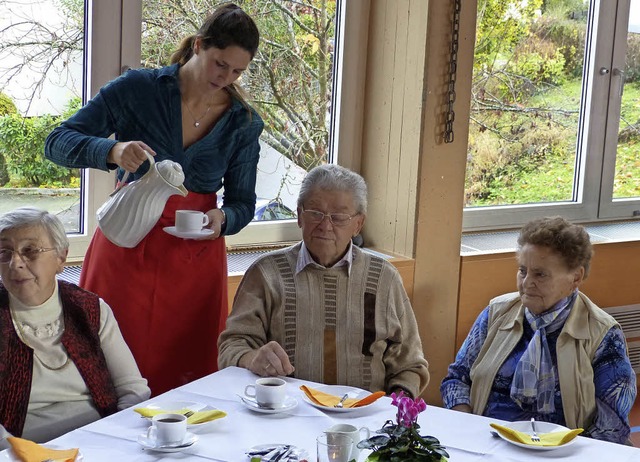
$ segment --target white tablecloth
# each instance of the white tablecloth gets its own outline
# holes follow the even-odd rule
[[[147,430],[149,423],[132,410],[125,410],[62,436],[51,443],[62,448],[79,447],[85,462],[141,462],[162,460],[247,462],[245,451],[255,445],[269,443],[293,444],[308,450],[311,461],[315,461],[315,438],[334,423],[349,423],[358,427],[365,426],[373,431],[381,427],[386,420],[395,420],[395,408],[388,397],[384,397],[366,408],[346,413],[326,413],[308,404],[302,397],[301,384],[315,386],[319,384],[287,378],[289,385],[288,394],[298,399],[298,406],[285,414],[264,414],[251,411],[242,404],[236,394],[242,394],[246,385],[255,381],[257,376],[246,370],[231,367],[152,399],[148,402],[192,401],[209,405],[227,412],[228,416],[198,431],[199,440],[196,445],[180,453],[159,453],[143,450],[136,438]],[[429,406],[420,416],[421,434],[434,435],[447,448],[452,462],[513,462],[550,459],[560,459],[565,462],[603,461],[620,462],[640,462],[640,449],[580,437],[568,447],[547,451],[520,448],[490,434],[489,423],[495,420],[448,410],[433,406]],[[10,460],[6,454],[0,452],[0,461]]]

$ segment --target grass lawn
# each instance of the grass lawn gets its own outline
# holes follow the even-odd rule
[[[536,95],[521,105],[522,110],[510,110],[487,112],[476,116],[485,126],[472,125],[470,135],[469,163],[467,173],[467,197],[474,193],[467,206],[521,204],[572,200],[581,85],[578,79]],[[640,85],[628,82],[625,86],[622,105],[620,129],[624,134],[618,146],[614,187],[614,197],[640,197]],[[470,178],[480,179],[473,183]]]

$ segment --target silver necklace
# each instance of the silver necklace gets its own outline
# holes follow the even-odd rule
[[[194,122],[193,124],[197,129],[200,125],[200,121],[207,115],[210,110],[211,106],[211,104],[208,105],[206,110],[203,115],[198,118],[196,118],[193,114],[186,101],[183,100],[183,102]]]
[[[47,364],[41,357],[37,355],[35,348],[29,344],[26,340],[26,335],[22,327],[21,323],[16,317],[12,309],[10,307],[10,313],[14,324],[18,330],[18,335],[23,343],[28,347],[33,350],[34,355],[46,369],[53,371],[59,370],[63,368],[69,364],[70,359],[68,353],[66,356],[66,361],[60,366],[54,367]]]

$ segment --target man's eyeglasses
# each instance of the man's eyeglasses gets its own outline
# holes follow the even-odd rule
[[[30,247],[31,246],[18,250],[11,249],[5,248],[0,248],[0,263],[5,264],[10,263],[13,257],[14,253],[18,254],[25,263],[34,261],[38,259],[41,253],[56,250],[55,248],[46,248]]]
[[[303,206],[302,212],[311,223],[321,223],[325,217],[329,217],[330,222],[335,226],[340,227],[346,226],[350,223],[351,219],[360,214],[356,212],[353,216],[345,213],[336,213],[326,214],[320,211],[314,210],[305,210]]]

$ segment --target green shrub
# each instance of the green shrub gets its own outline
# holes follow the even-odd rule
[[[58,166],[44,157],[44,144],[46,137],[57,123],[59,119],[49,115],[37,117],[24,118],[18,114],[11,114],[0,117],[0,149],[4,154],[9,173],[14,176],[18,185],[36,187],[55,182],[69,183],[73,174],[70,169]]]
[[[4,157],[6,168],[9,174],[7,180],[2,185],[9,183],[18,187],[39,187],[43,186],[64,187],[71,187],[78,184],[78,170],[58,166],[44,157],[44,145],[47,135],[58,125],[77,111],[81,103],[80,98],[73,98],[67,105],[64,112],[61,116],[48,115],[24,118],[18,113],[11,113],[0,117],[0,152]]]
[[[9,96],[4,93],[0,92],[0,116],[17,113],[17,109],[13,101]]]
[[[640,34],[629,34],[627,41],[627,49],[625,67],[625,82],[636,82],[640,81]]]
[[[585,46],[586,26],[583,22],[563,17],[545,15],[535,22],[531,29],[531,33],[539,39],[549,43],[563,55],[564,61],[564,67],[563,72],[567,78],[581,77],[583,68],[583,51]]]
[[[17,113],[17,109],[12,99],[7,95],[1,92],[0,93],[0,116]],[[1,148],[0,150],[0,186],[6,185],[9,181],[9,174],[7,169],[5,157]]]

